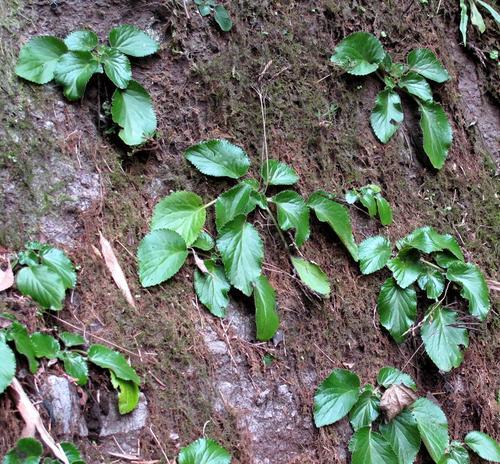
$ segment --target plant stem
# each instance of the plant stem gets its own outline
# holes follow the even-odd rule
[[[276,228],[285,248],[288,252],[289,246],[277,221],[275,217],[269,208],[267,206],[266,210],[272,220],[274,225]]]
[[[203,206],[204,210],[205,209],[216,203],[216,202],[218,198],[215,198],[215,199],[211,201],[204,205]]]
[[[420,261],[426,265],[435,269],[439,272],[443,274],[446,272],[442,269],[442,268],[437,265],[426,260],[422,258],[420,258]]]

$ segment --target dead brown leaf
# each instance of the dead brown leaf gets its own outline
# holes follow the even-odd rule
[[[11,265],[9,260],[7,258],[7,269],[5,270],[1,270],[0,268],[0,291],[3,291],[13,286],[14,282],[14,276]]]
[[[413,390],[406,386],[402,385],[391,385],[384,393],[381,399],[380,408],[388,421],[390,421],[396,417],[404,408],[412,404],[417,399],[417,395]]]

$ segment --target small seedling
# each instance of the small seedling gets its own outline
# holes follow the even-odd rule
[[[467,320],[459,315],[448,300],[450,288],[455,284],[461,291],[460,295],[468,301],[469,314],[484,322],[490,309],[489,290],[482,272],[475,264],[465,262],[464,256],[455,238],[447,234],[443,235],[438,233],[431,227],[421,227],[397,242],[397,252],[393,258],[391,243],[385,237],[379,236],[368,238],[359,245],[360,267],[363,274],[370,274],[386,266],[393,274],[382,285],[377,304],[381,324],[386,328],[397,343],[403,342],[409,334],[414,332],[419,328],[426,352],[437,367],[446,373],[461,364],[463,358],[462,345],[465,349],[468,345]],[[417,293],[415,283],[421,291],[423,300],[432,300],[421,322],[417,323]]]
[[[9,451],[4,457],[1,464],[38,464],[42,462],[43,448],[42,444],[36,438],[21,438],[16,444],[14,448]],[[60,448],[70,464],[86,464],[79,451],[73,443],[69,442],[60,442]],[[48,458],[43,459],[43,464],[59,464],[63,462],[58,459]]]
[[[310,237],[309,211],[314,211],[319,221],[328,223],[355,260],[358,261],[358,249],[353,236],[348,209],[331,199],[331,195],[321,191],[315,192],[306,200],[294,190],[283,190],[270,197],[266,196],[269,186],[292,186],[300,179],[292,167],[276,160],[266,160],[261,167],[260,181],[252,178],[245,179],[218,197],[206,203],[196,193],[184,191],[174,192],[160,201],[154,209],[150,232],[142,240],[138,249],[139,276],[142,286],[147,287],[160,284],[175,275],[183,265],[190,251],[198,268],[194,274],[194,288],[199,299],[214,316],[224,317],[229,301],[228,293],[232,286],[248,297],[253,295],[256,312],[257,339],[268,340],[274,336],[279,325],[279,317],[276,308],[276,294],[268,279],[262,272],[264,253],[263,241],[254,226],[247,220],[247,216],[258,208],[276,228],[286,250],[290,252],[291,263],[300,280],[313,292],[325,298],[330,296],[330,284],[326,275],[318,265],[305,259],[299,249]],[[232,179],[239,179],[247,174],[250,164],[249,156],[239,147],[224,140],[209,140],[190,147],[185,154],[186,159],[204,174],[215,177],[228,177]],[[215,227],[218,233],[216,240],[203,228],[206,222],[207,210],[213,204],[215,211]],[[287,240],[285,233],[291,229],[295,229],[295,236]]]
[[[180,450],[177,460],[177,464],[230,464],[232,459],[228,451],[212,439],[204,438],[195,441]]]
[[[452,131],[446,114],[441,106],[433,100],[432,91],[427,79],[441,84],[449,79],[449,74],[431,50],[425,49],[414,49],[407,55],[407,64],[395,63],[375,36],[366,32],[356,32],[345,38],[335,49],[331,61],[352,75],[363,76],[375,73],[386,86],[377,96],[370,120],[373,131],[379,140],[385,144],[392,138],[404,118],[400,97],[396,90],[403,91],[413,98],[418,106],[420,114],[420,125],[423,135],[423,148],[434,168],[439,169],[443,166],[452,142]]]
[[[480,6],[486,10],[492,17],[497,24],[500,24],[500,16],[496,10],[489,4],[481,0],[460,0],[460,31],[462,36],[464,47],[467,43],[467,32],[469,17],[472,24],[474,26],[478,29],[481,34],[485,32],[486,28],[485,22],[478,7]]]
[[[212,13],[214,14],[214,18],[217,23],[222,31],[227,32],[231,30],[233,26],[232,20],[230,18],[229,14],[226,9],[223,5],[219,4],[214,0],[195,0],[195,4],[197,5],[199,13],[203,16],[207,16]]]
[[[39,36],[33,38],[21,49],[16,67],[16,74],[29,81],[39,84],[49,83],[53,79],[64,88],[64,95],[70,100],[77,100],[83,97],[88,82],[94,74],[104,73],[117,88],[111,98],[111,113],[113,122],[120,126],[119,136],[125,144],[133,146],[141,144],[151,137],[156,130],[156,118],[150,95],[139,83],[132,79],[132,69],[129,57],[143,57],[156,53],[159,49],[159,44],[147,34],[131,25],[121,25],[111,30],[108,37],[109,45],[101,45],[96,34],[89,30],[78,30],[71,33],[63,40],[52,36]]]
[[[346,203],[353,204],[360,201],[365,208],[367,208],[370,217],[374,218],[377,214],[383,226],[389,226],[392,222],[393,216],[391,207],[387,200],[382,196],[380,187],[373,184],[369,184],[359,189],[359,191],[355,189],[349,190],[345,195]]]

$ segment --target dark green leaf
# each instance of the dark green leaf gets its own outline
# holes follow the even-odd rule
[[[63,251],[49,246],[46,246],[40,252],[40,257],[41,263],[45,265],[60,276],[66,289],[73,288],[75,287],[77,278],[75,270],[71,261]]]
[[[252,185],[247,182],[241,182],[218,197],[215,205],[216,219],[216,226],[219,231],[224,227],[224,225],[233,220],[236,216],[241,215],[245,216],[255,209],[256,204],[251,194],[254,190]]]
[[[366,385],[364,389],[355,405],[352,408],[349,413],[349,418],[352,426],[355,431],[363,427],[369,426],[376,420],[380,413],[380,400],[374,392],[372,385]]]
[[[230,464],[231,460],[231,455],[222,447],[216,442],[213,440],[204,438],[197,440],[181,450],[177,458],[178,464]]]
[[[128,380],[124,380],[116,377],[112,370],[110,373],[111,382],[114,388],[119,391],[118,396],[118,403],[119,413],[123,415],[132,412],[136,407],[139,401],[139,393],[140,393],[138,385],[132,381]]]
[[[401,78],[398,85],[402,88],[407,90],[411,94],[419,98],[423,101],[432,101],[433,99],[431,87],[424,77],[414,72],[409,72]]]
[[[420,447],[421,442],[420,435],[416,422],[411,413],[405,409],[391,421],[386,424],[380,424],[380,431],[382,435],[390,445],[398,457],[399,464],[413,464]]]
[[[378,139],[383,143],[387,143],[397,130],[404,117],[401,105],[401,101],[399,95],[395,92],[389,89],[385,89],[377,95],[375,105],[372,111],[370,119],[371,126]]]
[[[301,258],[292,256],[291,259],[293,265],[301,281],[309,288],[313,291],[326,298],[330,297],[330,285],[328,277],[318,265]]]
[[[349,444],[349,448],[352,453],[352,464],[398,464],[398,459],[390,445],[382,435],[374,431],[369,427],[364,427],[355,432]]]
[[[35,355],[38,359],[44,357],[50,359],[56,359],[60,351],[60,347],[59,343],[55,338],[50,335],[38,332],[34,332],[30,337],[34,350]]]
[[[217,23],[222,31],[227,32],[232,29],[233,24],[228,13],[226,9],[223,5],[216,5],[214,11],[214,18]]]
[[[410,388],[415,391],[418,389],[413,379],[407,374],[393,367],[385,367],[380,369],[377,378],[377,383],[387,388],[393,385],[400,385],[402,384]]]
[[[275,160],[269,160],[263,163],[261,167],[261,176],[265,184],[272,185],[292,185],[296,183],[299,179],[299,178],[296,172],[293,168],[282,162]]]
[[[16,286],[23,295],[31,297],[44,308],[55,310],[61,310],[63,306],[63,302],[65,295],[65,287],[60,276],[44,265],[37,265],[35,266],[25,267],[18,272],[16,278]]]
[[[271,339],[275,335],[280,323],[279,316],[276,307],[276,296],[274,288],[270,284],[266,276],[262,275],[255,281],[253,294],[256,313],[256,331],[257,339],[261,341],[266,341]]]
[[[374,236],[376,237],[371,237],[363,241],[359,246],[359,259],[361,272],[364,274],[370,274],[383,268],[386,264],[391,255],[392,249],[390,241],[386,238],[381,236]]]
[[[439,104],[432,102],[424,102],[419,105],[420,117],[420,125],[423,135],[423,144],[424,150],[431,162],[434,168],[441,169],[446,159],[450,147],[452,143],[452,130],[446,114],[443,109]]]
[[[432,227],[426,226],[425,227],[417,228],[404,238],[397,242],[397,247],[402,250],[410,248],[414,248],[425,253],[431,253],[445,250],[449,251],[459,260],[464,261],[464,256],[455,238],[448,234],[438,234]]]
[[[59,337],[64,344],[67,348],[75,346],[85,345],[86,341],[83,336],[74,333],[68,332],[60,332]]]
[[[70,100],[79,100],[83,95],[88,82],[94,73],[100,72],[100,65],[97,59],[90,52],[80,51],[66,52],[58,62],[54,72],[55,81],[64,87],[64,95]]]
[[[102,54],[101,59],[104,69],[106,75],[118,88],[123,89],[127,88],[129,82],[132,78],[131,64],[127,56],[122,53],[118,50],[114,48],[105,47]]]
[[[433,52],[428,49],[415,49],[408,54],[407,61],[411,71],[415,72],[426,78],[434,81],[440,83],[447,81],[449,77],[448,73],[441,63],[437,58]]]
[[[213,249],[215,245],[215,241],[214,240],[210,234],[204,231],[201,231],[199,235],[195,241],[192,245],[194,247],[201,250],[205,251],[209,251]]]
[[[5,390],[11,383],[15,375],[16,369],[16,362],[14,353],[11,349],[7,344],[4,339],[0,338],[0,394],[2,394]]]
[[[360,202],[367,208],[370,217],[375,217],[375,216],[377,212],[377,204],[375,199],[374,194],[371,190],[366,191],[365,189],[364,193],[362,188],[361,190],[361,194],[359,197]]]
[[[468,452],[463,445],[459,442],[453,441],[450,446],[448,451],[441,459],[438,464],[469,464],[470,461]]]
[[[469,447],[482,458],[494,462],[500,462],[500,444],[490,436],[484,433],[477,431],[472,431],[466,435],[465,440],[465,444]]]
[[[377,203],[378,213],[382,225],[387,226],[391,224],[393,219],[392,210],[390,205],[387,200],[379,194],[374,197]]]
[[[451,254],[452,253],[444,252],[438,252],[433,255],[433,257],[438,265],[443,268],[447,269],[448,268],[454,263],[459,262],[456,257]]]
[[[426,291],[427,298],[437,300],[441,295],[444,290],[445,281],[444,274],[435,269],[428,267],[425,271],[418,279],[418,284],[421,289]]]
[[[69,464],[85,464],[85,462],[82,457],[79,451],[73,443],[67,442],[61,442],[60,445],[69,461]]]
[[[291,190],[287,190],[279,193],[272,198],[272,201],[276,204],[277,210],[277,217],[280,228],[285,231],[291,228],[296,229],[295,238],[295,242],[298,247],[302,246],[309,237],[310,233],[309,218],[309,209],[301,196],[297,193]]]
[[[33,438],[20,438],[17,442],[14,448],[9,451],[3,458],[2,464],[39,464],[43,451],[43,448],[40,442]]]
[[[159,44],[147,34],[139,29],[131,25],[122,25],[111,30],[109,34],[109,42],[111,46],[117,49],[124,54],[135,57],[144,57],[156,53],[159,49]]]
[[[421,262],[418,251],[411,249],[405,249],[400,251],[396,257],[388,261],[387,266],[393,274],[393,276],[400,287],[404,289],[414,283],[421,274],[425,272],[425,268]]]
[[[77,380],[77,384],[82,386],[86,384],[88,380],[88,366],[85,358],[79,354],[74,352],[69,351],[65,351],[60,354],[60,358],[63,362],[65,372],[71,377]]]
[[[100,367],[108,369],[114,373],[117,378],[124,380],[128,380],[140,385],[141,381],[134,369],[129,365],[123,355],[102,345],[95,344],[90,346],[88,353],[88,357],[89,361],[99,366]]]
[[[35,348],[31,340],[27,330],[25,326],[17,322],[13,322],[8,331],[8,340],[14,341],[15,347],[17,352],[25,356],[28,361],[29,369],[32,374],[36,373],[39,364],[36,358]]]
[[[69,34],[64,40],[64,41],[69,51],[86,51],[91,52],[98,44],[98,37],[93,31],[85,30],[77,30]]]
[[[218,317],[225,317],[226,313],[226,309],[229,302],[228,293],[230,289],[230,285],[227,280],[222,266],[216,265],[213,260],[205,260],[204,264],[208,272],[204,273],[197,269],[194,275],[194,285],[197,296],[203,305],[207,307],[212,314]]]

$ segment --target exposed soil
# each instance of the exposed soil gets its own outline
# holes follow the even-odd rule
[[[301,176],[298,189],[304,196],[319,188],[337,193],[372,182],[380,184],[394,209],[395,223],[386,230],[355,209],[351,210],[356,241],[383,232],[393,241],[426,223],[458,237],[468,259],[478,264],[489,278],[498,280],[500,217],[498,207],[498,66],[485,57],[498,43],[498,31],[488,19],[488,31],[481,36],[470,29],[468,49],[459,44],[457,1],[445,0],[424,5],[417,1],[226,1],[236,27],[223,35],[210,19],[199,17],[192,2],[175,1],[75,0],[42,1],[4,0],[0,5],[0,108],[0,180],[2,184],[0,246],[16,251],[26,239],[43,239],[64,247],[79,266],[78,286],[57,318],[39,314],[35,306],[12,290],[1,296],[0,310],[12,311],[31,328],[65,327],[63,320],[136,353],[131,359],[142,375],[150,415],[149,424],[139,436],[139,452],[144,459],[162,459],[155,435],[171,461],[181,447],[205,433],[230,449],[236,464],[348,463],[347,445],[351,432],[347,420],[319,431],[312,426],[312,395],[317,384],[335,367],[352,367],[364,381],[374,383],[377,371],[386,364],[401,368],[418,351],[405,370],[416,379],[420,394],[434,396],[448,416],[451,438],[460,439],[474,428],[500,438],[498,401],[500,344],[498,338],[499,320],[496,311],[472,333],[462,366],[448,374],[440,373],[419,348],[419,337],[397,346],[376,322],[375,303],[385,272],[364,277],[329,230],[315,220],[304,253],[326,270],[332,283],[332,298],[321,302],[305,294],[292,277],[287,255],[271,225],[256,213],[254,221],[266,242],[265,271],[278,294],[282,336],[280,344],[255,342],[252,304],[235,292],[228,317],[223,322],[212,317],[196,301],[192,285],[192,265],[188,265],[168,283],[146,290],[138,284],[134,254],[158,199],[176,189],[194,190],[208,201],[231,184],[200,175],[183,160],[184,149],[205,138],[224,137],[244,147],[252,159],[252,173],[257,174],[263,137],[258,91],[266,95],[268,141],[271,157],[291,163]],[[163,43],[159,55],[135,62],[134,77],[151,91],[159,119],[159,136],[144,148],[130,153],[113,135],[103,135],[108,123],[99,106],[108,91],[103,81],[92,80],[82,103],[68,103],[57,86],[33,86],[14,77],[13,68],[20,46],[34,34],[64,35],[77,28],[92,28],[103,38],[112,27],[127,22],[149,31]],[[402,60],[411,48],[428,47],[436,51],[453,78],[433,91],[451,118],[455,140],[444,168],[436,173],[422,157],[416,109],[405,100],[405,123],[388,145],[378,143],[369,126],[369,113],[380,85],[375,79],[346,77],[327,61],[339,39],[358,29],[375,33],[395,58]],[[90,463],[118,461],[106,453],[120,448],[100,438],[97,399],[113,389],[99,372],[93,372],[84,409],[87,419],[94,418],[89,438],[75,439]],[[98,246],[99,229],[113,243],[138,303],[137,311],[127,305],[92,246]],[[0,456],[15,443],[23,426],[8,397],[0,396],[0,422],[6,433],[0,437]],[[37,399],[39,381],[57,366],[23,380],[28,391]],[[264,365],[264,355],[274,356],[271,366]]]

